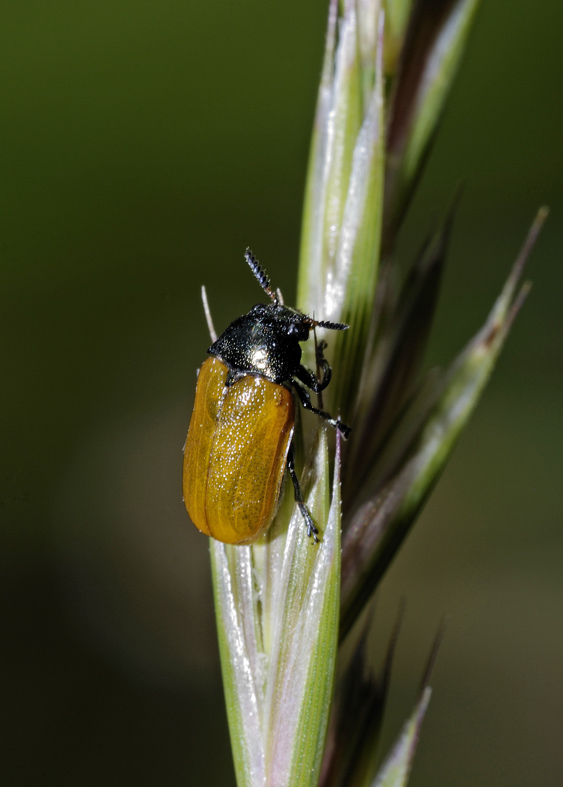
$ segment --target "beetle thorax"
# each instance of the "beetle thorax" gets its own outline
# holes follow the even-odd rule
[[[277,383],[289,382],[298,368],[301,360],[301,349],[299,342],[308,339],[310,326],[307,318],[295,310],[275,304],[266,306],[261,304],[232,323],[209,349],[209,353],[218,357],[228,366],[235,375],[258,374]]]

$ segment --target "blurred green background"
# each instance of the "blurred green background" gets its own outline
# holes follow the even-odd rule
[[[100,0],[93,2],[6,0],[1,30],[0,271],[2,342],[0,517],[1,695],[0,780],[3,785],[233,785],[233,779],[214,632],[206,540],[190,525],[182,505],[180,487],[181,452],[191,408],[196,370],[209,345],[198,290],[206,282],[217,327],[221,329],[260,298],[241,257],[249,243],[291,303],[295,277],[304,176],[325,30],[326,0],[289,0],[283,3]],[[554,787],[563,783],[563,692],[562,317],[562,3],[486,0],[400,249],[406,259],[448,204],[456,185],[465,182],[428,363],[446,363],[482,324],[539,204],[549,203],[552,213],[527,270],[535,284],[481,405],[415,530],[384,582],[376,615],[384,638],[401,596],[407,599],[407,614],[398,650],[384,744],[388,746],[411,707],[431,639],[444,612],[452,615],[433,679],[434,692],[412,777],[412,787],[482,784]]]

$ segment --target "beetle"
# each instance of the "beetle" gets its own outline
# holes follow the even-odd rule
[[[225,543],[244,544],[255,540],[265,533],[275,516],[286,466],[293,483],[295,499],[305,521],[308,536],[318,543],[318,530],[304,501],[294,464],[294,435],[296,401],[347,436],[351,430],[337,418],[312,405],[309,390],[319,394],[330,383],[332,371],[323,354],[326,342],[317,344],[317,362],[321,375],[320,379],[301,363],[301,343],[308,339],[311,330],[317,327],[340,331],[348,328],[346,324],[315,320],[296,309],[285,306],[270,284],[270,280],[248,248],[245,257],[252,272],[272,303],[255,305],[249,312],[232,322],[208,349],[208,355],[199,372],[194,404],[184,451],[183,488],[185,506],[195,526],[203,533]]]

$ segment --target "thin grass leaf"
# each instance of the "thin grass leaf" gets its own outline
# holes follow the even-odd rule
[[[357,387],[375,292],[381,220],[384,156],[382,47],[383,35],[382,15],[377,16],[379,4],[373,0],[362,0],[357,9],[354,0],[346,0],[341,17],[336,25],[333,4],[329,18],[329,29],[312,146],[304,212],[298,295],[299,309],[334,322],[349,322],[351,330],[334,338],[329,351],[334,373],[332,386],[327,392],[327,407],[334,409],[350,410],[349,403]],[[313,347],[305,348],[308,366],[314,366]],[[369,12],[376,14],[365,29]],[[363,24],[360,35],[358,17]]]
[[[331,143],[334,135],[332,113],[334,97],[334,62],[336,45],[338,14],[338,0],[330,0],[324,59],[312,135],[305,192],[301,232],[300,263],[298,275],[298,303],[306,313],[310,306],[318,309],[323,300],[321,270],[322,270],[323,224],[326,182],[331,158]]]
[[[346,634],[384,573],[433,487],[470,415],[475,407],[488,380],[514,320],[530,287],[525,284],[515,298],[516,289],[525,262],[547,214],[547,210],[541,209],[512,271],[484,326],[455,361],[445,375],[432,382],[430,391],[423,389],[426,399],[422,404],[415,400],[411,409],[415,412],[425,410],[418,433],[412,431],[413,418],[406,417],[407,426],[406,435],[401,431],[402,423],[397,424],[397,440],[391,439],[388,452],[397,458],[404,454],[401,465],[390,479],[385,474],[392,464],[384,451],[364,488],[363,498],[343,539],[341,637]]]
[[[393,749],[388,756],[375,777],[365,782],[365,787],[404,787],[407,783],[420,733],[421,725],[427,709],[431,693],[429,683],[436,660],[445,633],[446,621],[444,618],[439,627],[431,648],[420,686],[419,700],[412,715],[405,725],[402,732]]]
[[[295,561],[313,560],[306,588],[300,582],[296,588],[301,597],[297,603],[286,594],[280,599],[276,616],[280,623],[268,680],[269,688],[266,706],[271,723],[267,741],[269,782],[274,787],[289,785],[316,786],[324,747],[332,693],[337,646],[340,579],[340,452],[338,438],[331,503],[328,509],[328,489],[317,489],[317,505],[326,507],[324,519],[327,523],[321,542],[316,548],[304,543],[303,526],[299,527],[299,536],[295,541],[292,564],[286,571],[293,573]],[[325,430],[322,430],[319,454],[324,462],[329,461]],[[282,582],[291,590],[293,580],[289,577]],[[315,501],[314,495],[309,504],[314,513]]]
[[[385,43],[385,72],[386,76],[391,78],[395,75],[397,68],[399,59],[403,46],[405,34],[410,15],[413,0],[385,0],[384,4],[386,20]]]
[[[401,734],[394,747],[383,764],[378,775],[370,787],[404,787],[407,783],[419,737],[421,725],[429,703],[431,694],[431,687],[426,687],[412,715],[405,725]]]
[[[319,787],[365,787],[374,776],[377,757],[377,750],[388,693],[393,659],[404,612],[404,604],[401,605],[380,672],[377,677],[369,666],[367,643],[369,630],[372,626],[372,615],[368,616],[354,654],[338,683],[330,723],[331,731],[325,754]]]
[[[335,266],[340,231],[347,195],[353,156],[358,132],[362,122],[362,101],[357,42],[357,18],[354,3],[346,0],[344,16],[338,21],[338,4],[331,1],[325,54],[312,143],[303,218],[301,256],[298,286],[298,306],[306,312],[325,319],[333,319],[324,311],[326,282]]]
[[[479,0],[420,0],[415,5],[403,49],[403,53],[390,108],[387,147],[387,164],[385,182],[385,209],[383,249],[392,248],[396,233],[416,184],[441,117],[445,102],[454,79],[479,5]]]
[[[327,278],[324,315],[328,319],[350,323],[350,330],[337,336],[333,353],[334,381],[331,392],[331,401],[346,415],[351,413],[360,377],[375,295],[379,257],[382,210],[384,156],[382,49],[380,45],[380,58],[377,64],[375,85],[355,147],[347,199],[340,235],[336,268],[331,276]]]
[[[264,750],[262,740],[261,717],[259,703],[259,693],[252,665],[252,656],[245,641],[240,611],[237,605],[235,578],[229,565],[228,546],[212,540],[210,546],[216,618],[222,669],[223,683],[232,748],[238,787],[257,787],[264,784],[265,776]],[[242,558],[244,551],[250,551],[250,547],[241,547],[237,549],[241,556],[234,555],[235,562]]]
[[[398,297],[392,313],[388,316],[377,337],[371,358],[366,363],[356,415],[354,421],[359,434],[348,457],[345,491],[346,496],[354,492],[365,477],[366,472],[373,464],[373,460],[382,441],[397,415],[413,392],[413,385],[425,351],[435,312],[454,214],[453,207],[442,227],[424,245],[409,273]]]
[[[382,4],[382,0],[357,0],[358,28],[358,43],[360,62],[363,103],[364,107],[368,105],[375,83],[376,73],[378,38],[378,26],[379,14]]]

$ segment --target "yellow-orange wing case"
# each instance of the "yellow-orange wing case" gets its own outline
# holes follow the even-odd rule
[[[220,541],[233,544],[250,542],[264,533],[271,523],[275,514],[295,422],[295,406],[293,396],[288,389],[262,377],[247,375],[226,388],[227,367],[216,357],[209,357],[200,369],[194,405],[185,448],[183,478],[184,501],[191,519],[200,531]]]

